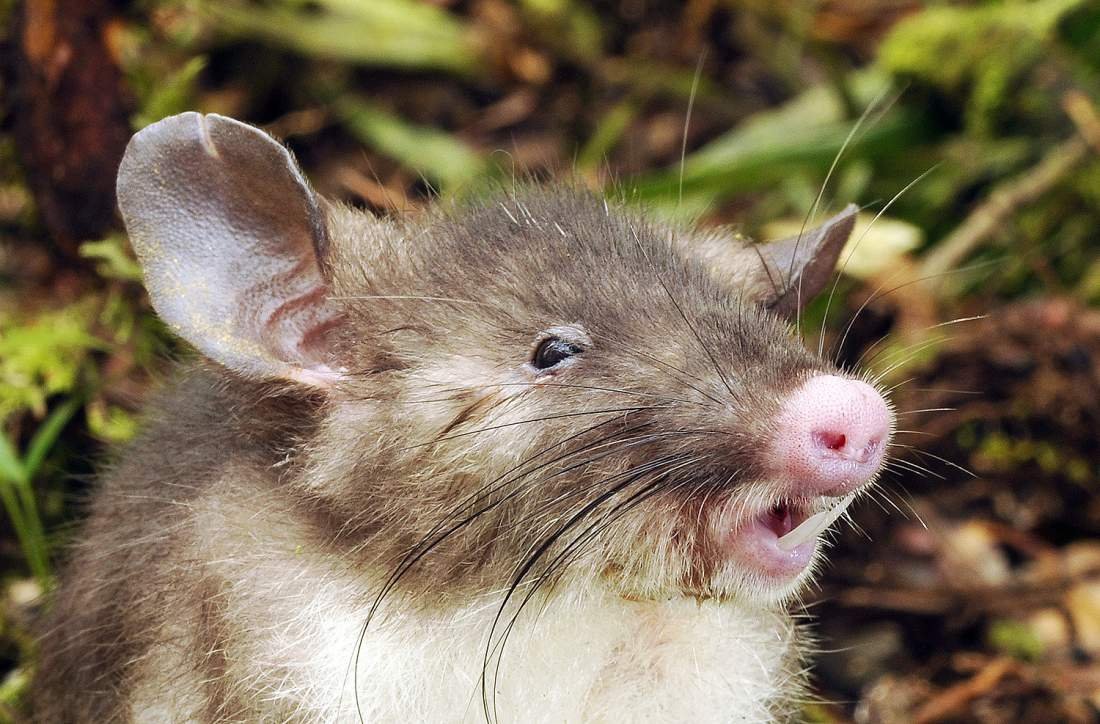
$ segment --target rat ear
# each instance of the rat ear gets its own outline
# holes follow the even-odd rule
[[[731,240],[729,234],[712,232],[701,236],[688,236],[681,241],[681,247],[702,262],[718,281],[745,298],[752,300],[784,317],[791,318],[826,286],[834,271],[837,259],[854,226],[857,210],[856,205],[849,205],[846,209],[816,228],[786,239],[756,244],[737,238]]]
[[[855,224],[858,206],[851,204],[818,227],[795,236],[758,245],[755,249],[770,283],[768,292],[762,300],[764,306],[784,317],[794,317],[798,311],[824,289],[835,270],[837,260]]]
[[[259,379],[284,378],[315,386],[326,386],[340,377],[333,371],[328,332],[339,322],[339,314],[327,297],[328,291],[322,268],[327,239],[324,216],[317,199],[286,148],[259,129],[222,116],[189,112],[167,118],[143,129],[130,140],[120,167],[116,190],[119,207],[144,273],[146,285],[157,313],[180,335],[209,357],[242,374]]]

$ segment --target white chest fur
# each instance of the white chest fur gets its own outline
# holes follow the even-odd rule
[[[291,519],[266,529],[263,543],[256,540],[255,517],[247,537],[242,526],[231,525],[232,505],[200,512],[198,529],[220,534],[200,536],[207,573],[223,582],[223,614],[236,634],[219,654],[224,680],[218,687],[235,709],[261,713],[264,721],[357,722],[356,706],[365,722],[485,722],[481,682],[487,639],[500,598],[461,609],[413,606],[393,595],[360,640],[366,609],[364,591],[378,591],[378,584],[297,547]],[[495,722],[629,722],[642,721],[763,722],[782,717],[801,685],[795,626],[787,613],[738,604],[681,598],[659,602],[630,601],[609,594],[557,590],[547,601],[532,600],[512,630],[496,677],[495,660],[488,670],[490,698],[495,690]],[[180,611],[165,643],[147,657],[131,709],[137,721],[222,718],[202,704],[202,675],[188,677],[185,652],[201,644],[187,632],[189,617]],[[204,708],[205,714],[178,716]]]
[[[792,624],[783,615],[682,599],[656,604],[609,599],[558,600],[522,616],[509,638],[497,675],[494,660],[488,669],[490,698],[494,689],[496,720],[504,722],[644,721],[755,722],[772,720],[796,681],[788,680],[799,667],[791,659]],[[486,641],[496,606],[445,614],[389,614],[376,621],[358,646],[358,707],[365,721],[485,722],[481,683]],[[256,647],[249,655],[254,668],[244,679],[252,682],[251,697],[288,705],[305,719],[319,721],[355,721],[355,700],[350,664],[354,659],[364,613],[350,611],[330,596],[334,590],[317,589],[312,605],[300,610],[292,626],[273,626],[257,632]]]
[[[510,636],[498,673],[492,666],[487,674],[500,722],[635,721],[755,722],[772,720],[790,668],[791,624],[784,617],[759,611],[682,599],[659,603],[627,601],[609,597],[572,597],[564,595],[523,617]],[[391,621],[390,625],[365,641],[360,663],[360,697],[367,720],[392,720],[411,715],[422,721],[484,721],[480,679],[493,607],[441,619]]]

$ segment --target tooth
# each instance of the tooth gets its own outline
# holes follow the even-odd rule
[[[782,550],[790,550],[816,537],[826,530],[836,519],[842,515],[855,497],[854,493],[839,500],[832,508],[813,514],[795,528],[777,540],[778,547]]]

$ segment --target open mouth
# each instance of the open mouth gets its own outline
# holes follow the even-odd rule
[[[772,529],[777,533],[776,545],[779,549],[788,551],[813,540],[830,527],[847,509],[854,497],[854,493],[829,502],[831,506],[810,515],[804,515],[803,509],[781,506],[778,510],[785,513],[777,527]],[[775,510],[768,512],[769,519],[776,519]],[[798,516],[797,522],[794,516]]]
[[[744,523],[724,532],[721,536],[723,547],[727,553],[769,578],[782,579],[793,577],[806,568],[811,561],[819,538],[847,509],[856,495],[850,494],[841,498],[821,497],[800,501],[785,502],[755,514]]]

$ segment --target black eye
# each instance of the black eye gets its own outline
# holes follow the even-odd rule
[[[544,370],[552,368],[582,351],[580,347],[571,343],[555,337],[551,337],[542,341],[535,350],[532,363],[537,370]]]

